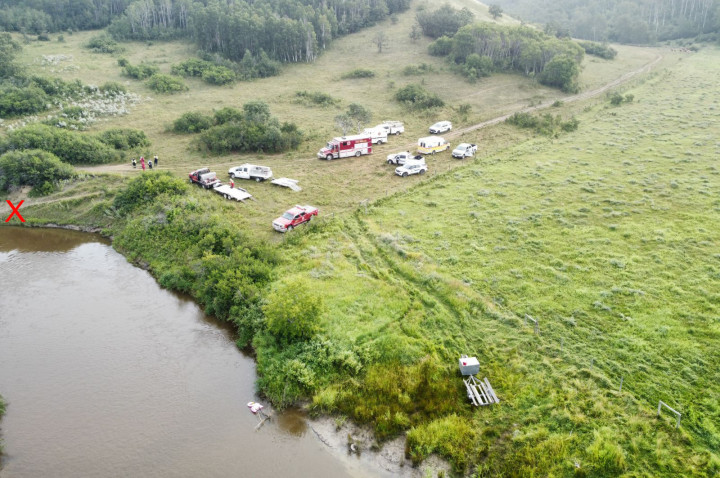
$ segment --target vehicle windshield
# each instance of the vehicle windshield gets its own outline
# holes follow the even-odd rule
[[[326,149],[332,150],[332,143],[328,142],[326,145]]]
[[[285,212],[282,216],[282,218],[289,220],[292,220],[294,217],[294,215],[288,212]]]

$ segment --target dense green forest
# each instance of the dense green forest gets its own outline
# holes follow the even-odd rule
[[[311,61],[337,36],[354,32],[409,7],[410,0],[292,0],[280,2],[272,0],[259,0],[248,2],[237,0],[84,0],[80,1],[60,0],[0,0],[0,30],[40,33],[70,29],[93,29],[108,26],[114,38],[140,40],[165,39],[182,37],[191,39],[204,51],[218,53],[231,60],[241,61],[247,50],[256,56],[264,52],[272,59],[285,62]]]
[[[115,16],[122,14],[132,0],[0,0],[0,30],[13,31],[19,31],[36,34],[70,29],[77,30],[82,30],[102,28],[108,25]]]
[[[546,24],[549,30],[561,36],[566,35],[596,41],[613,41],[623,43],[642,44],[689,37],[705,34],[707,39],[715,40],[720,29],[720,0],[564,0],[497,0],[496,3],[509,13],[524,20]]]

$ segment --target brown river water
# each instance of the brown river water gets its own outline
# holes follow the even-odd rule
[[[205,316],[193,301],[161,288],[147,272],[131,265],[104,240],[94,235],[62,230],[0,227],[0,391],[9,405],[0,427],[5,453],[0,460],[0,478],[79,477],[365,477],[378,475],[329,450],[317,437],[300,411],[277,414],[256,431],[259,419],[248,410],[247,402],[255,400],[255,362],[236,348],[229,329]]]

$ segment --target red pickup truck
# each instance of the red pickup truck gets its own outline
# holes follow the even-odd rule
[[[198,185],[207,189],[213,188],[220,185],[221,181],[217,178],[216,173],[210,171],[209,168],[202,168],[189,173],[190,182]]]
[[[310,221],[313,216],[317,216],[318,212],[317,208],[308,205],[304,206],[297,205],[287,211],[283,215],[272,222],[272,225],[275,230],[283,233],[303,223]]]

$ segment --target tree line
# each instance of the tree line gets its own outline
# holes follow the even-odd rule
[[[693,37],[704,34],[716,39],[720,29],[720,0],[532,0],[496,0],[505,10],[523,19],[547,25],[546,31],[562,36],[569,36],[596,41],[611,41],[623,43],[642,44],[675,39]]]
[[[239,0],[209,0],[201,3],[188,0],[143,0],[132,3],[108,28],[116,38],[145,40],[160,38],[184,37],[191,38],[203,51],[220,54],[234,61],[242,60],[247,50],[257,57],[263,51],[273,60],[285,62],[313,61],[321,50],[327,47],[334,38],[373,24],[391,14],[405,10],[409,7],[409,0],[290,0],[280,2],[269,0],[258,0],[250,2]]]
[[[52,32],[71,29],[76,30],[98,29],[107,26],[113,18],[123,13],[132,0],[0,0],[0,30],[11,31],[17,31],[37,34],[45,32]]]

